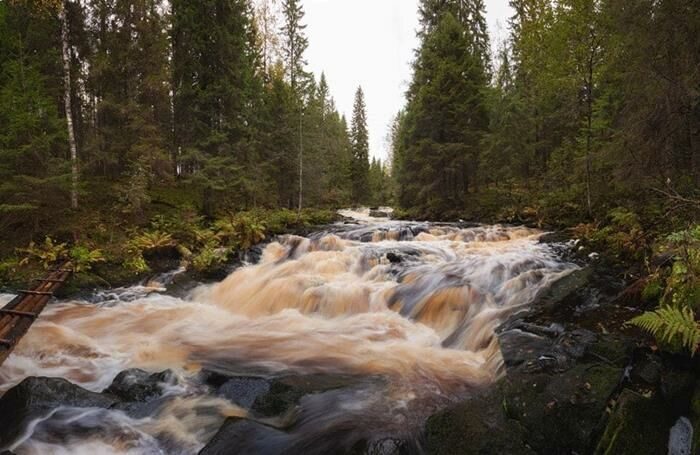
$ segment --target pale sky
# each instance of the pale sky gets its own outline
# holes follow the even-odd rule
[[[365,92],[370,138],[370,154],[383,159],[387,156],[386,136],[393,117],[404,106],[404,95],[411,77],[411,64],[418,41],[415,34],[418,24],[417,10],[418,0],[302,0],[306,14],[305,20],[309,42],[306,58],[310,68],[318,77],[324,70],[339,111],[346,114],[350,122],[356,88],[360,84]],[[503,35],[510,12],[507,0],[485,0],[492,40]]]

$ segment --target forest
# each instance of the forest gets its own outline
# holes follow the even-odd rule
[[[700,449],[700,2],[696,0],[508,0],[510,15],[499,39],[489,33],[486,0],[417,0],[418,26],[403,107],[386,127],[389,155],[381,159],[370,149],[369,102],[359,80],[349,118],[337,107],[327,76],[310,71],[307,20],[303,0],[0,0],[0,302],[0,390],[0,452],[41,453],[103,449],[107,453],[226,453],[235,445],[243,453],[659,453],[686,454]],[[42,287],[69,272],[74,275],[42,316],[11,305],[50,297]],[[17,291],[41,275],[39,291]],[[259,394],[241,401],[240,389]],[[15,328],[32,318],[17,338]]]
[[[243,244],[252,243],[271,224],[270,233],[334,218],[332,210],[353,205],[395,205],[397,217],[443,220],[495,221],[570,229],[636,266],[639,275],[671,279],[647,263],[656,252],[680,244],[693,246],[681,280],[691,292],[698,292],[697,221],[700,201],[700,6],[687,0],[512,0],[507,38],[494,45],[488,33],[484,1],[421,0],[418,39],[406,104],[389,127],[391,157],[384,163],[369,156],[366,102],[358,86],[351,120],[338,113],[324,74],[317,79],[307,69],[304,53],[309,44],[300,1],[209,0],[200,2],[147,0],[82,1],[16,0],[0,2],[0,216],[2,264],[0,274],[6,282],[22,275],[22,259],[62,245],[89,262],[91,254],[137,273],[147,270],[139,252],[187,236],[186,251],[203,269],[226,259],[221,238],[240,237]],[[685,241],[666,240],[674,231]]]
[[[300,1],[279,4],[269,1],[254,5],[247,0],[197,2],[129,1],[17,1],[0,2],[0,123],[5,126],[0,133],[0,226],[3,232],[0,249],[11,257],[15,248],[52,237],[119,252],[135,227],[146,226],[156,215],[191,215],[194,224],[240,211],[269,209],[338,208],[356,203],[378,205],[389,198],[387,165],[369,157],[365,100],[361,87],[357,89],[353,114],[349,120],[338,113],[323,73],[317,81],[307,69],[304,54],[308,44]],[[11,260],[5,270],[11,274],[17,271]]]

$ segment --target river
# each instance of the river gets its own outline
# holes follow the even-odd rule
[[[246,417],[284,430],[284,436],[256,442],[257,452],[343,452],[362,440],[402,439],[420,453],[420,430],[426,418],[456,400],[495,381],[504,371],[495,330],[508,315],[523,309],[549,285],[577,267],[560,259],[552,246],[538,242],[541,232],[523,227],[473,226],[388,221],[346,211],[356,219],[306,237],[284,236],[267,245],[258,263],[241,267],[220,283],[199,286],[184,297],[166,292],[168,280],[95,294],[84,300],[61,301],[50,305],[0,370],[0,391],[5,391],[28,376],[61,377],[97,393],[107,388],[120,371],[136,367],[153,372],[170,369],[173,373],[162,386],[162,395],[144,416],[123,410],[59,407],[31,422],[10,449],[18,454],[197,453],[214,436],[226,417]],[[216,393],[204,382],[202,370],[228,376],[278,377],[288,375],[321,375],[353,378],[350,385],[303,397],[293,413],[264,418]]]

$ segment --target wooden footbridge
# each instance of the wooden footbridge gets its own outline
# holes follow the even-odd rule
[[[0,365],[4,362],[20,340],[26,333],[58,289],[69,278],[73,271],[70,263],[65,263],[55,269],[50,271],[46,278],[35,280],[36,285],[30,290],[20,290],[17,296],[0,310]]]

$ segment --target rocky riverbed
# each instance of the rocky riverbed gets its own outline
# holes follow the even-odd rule
[[[106,291],[53,305],[0,372],[0,447],[18,453],[201,453],[205,454],[350,453],[357,454],[450,453],[572,453],[690,453],[700,418],[700,392],[697,361],[653,350],[623,323],[640,310],[617,270],[568,239],[515,227],[387,222],[368,217],[303,237],[285,237],[248,256],[251,262],[215,286],[198,286],[183,273],[170,273],[136,287]]]

